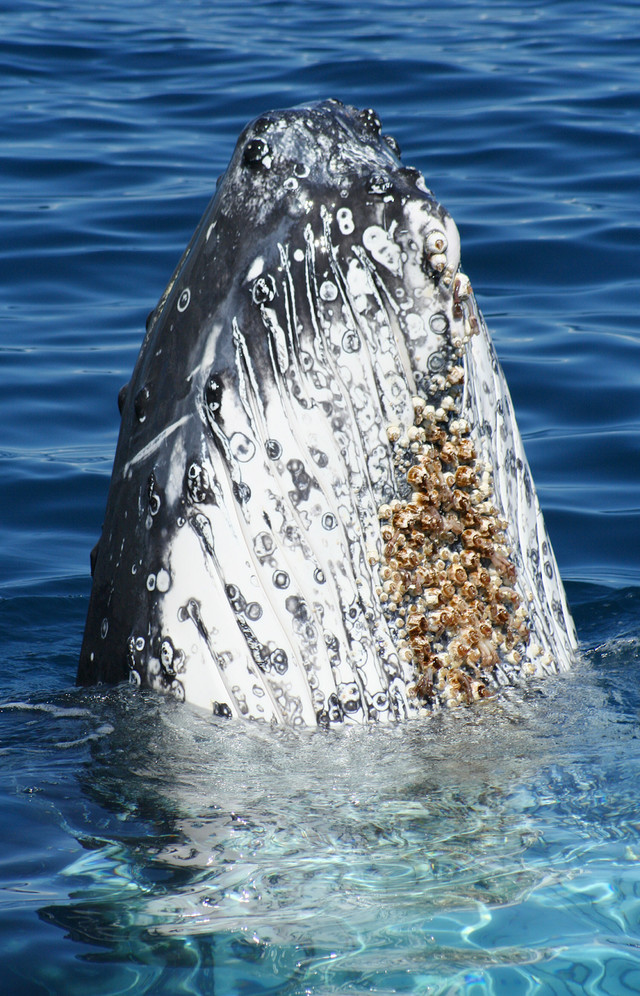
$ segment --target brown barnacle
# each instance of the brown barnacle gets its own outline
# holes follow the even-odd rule
[[[477,570],[476,574],[476,578],[473,579],[475,583],[484,588],[488,588],[491,583],[491,576],[488,571],[484,568],[480,566]]]
[[[492,602],[489,607],[490,616],[495,623],[501,626],[506,626],[509,621],[509,611],[503,606]]]
[[[472,702],[473,695],[471,682],[468,676],[458,668],[455,668],[450,671],[450,683],[454,691],[462,694],[463,699],[468,703]]]
[[[429,476],[425,468],[417,464],[410,468],[407,474],[407,482],[414,488],[422,488],[428,486],[429,482]]]
[[[473,696],[474,700],[478,700],[490,698],[492,694],[484,683],[480,681],[472,681],[471,684]]]
[[[442,459],[445,463],[453,465],[457,464],[458,460],[456,448],[451,441],[445,442],[440,451]]]
[[[392,523],[395,528],[404,531],[410,529],[414,524],[415,515],[419,510],[417,506],[412,507],[408,504],[395,509],[392,514]]]
[[[470,315],[468,319],[469,333],[471,335],[475,335],[479,334],[480,328],[478,320],[474,315]]]
[[[445,628],[445,623],[442,618],[443,612],[431,612],[428,617],[424,617],[427,619],[427,627],[429,632],[435,635],[440,635]]]
[[[391,531],[391,535],[385,547],[385,551],[384,551],[386,559],[390,559],[393,555],[395,551],[395,546],[400,536],[400,531],[396,529],[395,531]]]
[[[422,699],[429,700],[433,697],[433,667],[427,667],[424,672],[420,675],[415,684],[410,690],[410,694]]]
[[[443,584],[441,582],[440,590],[441,596],[441,600],[448,602],[456,594],[456,590],[455,586],[452,582],[445,579]]]
[[[434,582],[434,572],[427,565],[418,565],[413,574],[413,583],[421,589],[432,586]]]
[[[479,516],[477,526],[479,532],[490,537],[494,535],[497,531],[495,522],[491,519],[487,517]]]
[[[425,538],[424,533],[414,528],[408,536],[408,542],[413,550],[409,552],[409,556],[408,558],[411,566],[417,566],[418,562],[416,551],[421,550],[424,544],[424,540]]]
[[[419,524],[425,533],[433,533],[440,532],[443,527],[443,519],[441,514],[432,506],[427,506],[420,509],[420,517]]]
[[[438,428],[436,424],[429,423],[426,432],[426,440],[440,446],[446,441],[446,435],[443,429]],[[434,417],[435,419],[435,412]]]
[[[458,563],[456,564],[452,564],[449,568],[447,572],[449,579],[459,586],[461,586],[465,584],[467,580],[467,574],[463,567]]]
[[[465,465],[458,467],[455,473],[455,482],[456,486],[464,488],[469,487],[475,487],[477,484],[477,477],[472,468]]]
[[[408,617],[406,623],[406,628],[410,639],[412,640],[423,635],[428,632],[428,624],[425,616],[420,614],[415,614]]]
[[[490,557],[493,550],[493,545],[492,541],[489,537],[483,536],[480,532],[476,531],[474,536],[474,540],[473,544],[475,549],[479,551],[483,557]]]
[[[469,582],[462,585],[460,592],[462,596],[465,600],[469,602],[473,602],[477,596],[477,590],[476,586]]]
[[[454,366],[450,371],[447,377],[447,381],[450,386],[454,386],[462,383],[464,379],[464,368],[461,366]]]
[[[466,493],[458,489],[457,489],[452,492],[452,503],[456,511],[464,513],[470,509],[470,498]]]
[[[461,541],[463,545],[466,549],[475,549],[475,540],[478,534],[474,530],[470,528],[464,528],[461,534]]]
[[[434,587],[429,587],[424,591],[423,595],[425,603],[428,606],[434,607],[440,605],[440,593],[438,588]]]
[[[456,593],[450,600],[450,607],[460,613],[466,613],[468,606],[464,600],[460,595]]]
[[[470,648],[469,645],[460,639],[455,639],[450,642],[449,647],[449,654],[456,659],[461,662],[465,661],[469,653]]]
[[[392,527],[387,525],[381,527],[381,537],[384,543],[390,543],[394,535],[394,531]]]
[[[463,439],[458,444],[458,457],[459,461],[472,461],[476,459],[476,452],[472,442],[468,439]]]
[[[460,621],[458,612],[451,608],[445,607],[440,612],[440,622],[445,629],[452,630],[458,626]]]

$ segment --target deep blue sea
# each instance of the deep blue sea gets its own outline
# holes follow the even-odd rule
[[[0,4],[0,887],[0,991],[7,996],[345,994],[629,994],[640,987],[640,3],[561,0],[370,0],[364,3],[335,0],[3,0]],[[583,648],[583,659],[570,675],[549,679],[518,699],[409,728],[307,736],[226,726],[133,688],[75,690],[74,681],[90,587],[89,552],[99,534],[119,424],[116,396],[132,371],[146,321],[200,217],[245,123],[265,110],[329,96],[374,109],[459,225],[467,271],[501,357]]]

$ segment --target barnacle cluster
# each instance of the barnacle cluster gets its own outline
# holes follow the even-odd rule
[[[507,547],[506,526],[494,507],[491,471],[479,462],[466,421],[459,416],[455,395],[459,393],[464,375],[461,366],[451,366],[437,407],[416,396],[414,400],[414,424],[407,429],[393,425],[387,430],[397,474],[407,479],[407,497],[379,507],[383,552],[379,564],[378,594],[395,633],[400,654],[415,667],[417,679],[412,693],[429,704],[459,705],[488,696],[506,670],[517,670],[529,637],[526,610],[515,587],[516,571]]]

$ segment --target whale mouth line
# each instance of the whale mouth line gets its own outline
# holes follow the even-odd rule
[[[346,723],[393,722],[489,697],[503,685],[569,667],[577,643],[502,372],[467,276],[461,271],[458,229],[415,170],[402,166],[397,145],[382,132],[376,113],[329,101],[267,114],[247,126],[202,220],[151,318],[131,382],[122,396],[122,423],[78,672],[78,682],[130,680],[173,694],[220,717],[324,727]]]

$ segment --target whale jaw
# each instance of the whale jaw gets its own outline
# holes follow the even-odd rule
[[[157,688],[219,715],[301,726],[396,721],[492,695],[501,684],[568,667],[576,647],[575,633],[502,373],[468,280],[461,271],[458,229],[415,170],[403,168],[394,141],[382,136],[376,114],[329,102],[264,115],[245,129],[218,189],[152,317],[134,373],[122,400],[122,422],[78,672],[78,682],[130,680]]]

